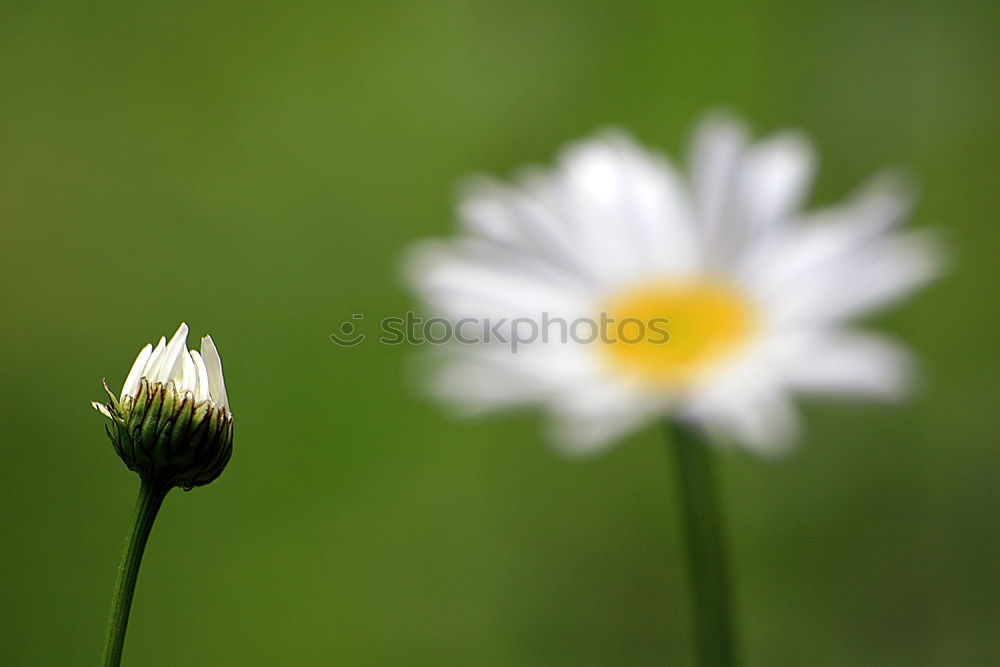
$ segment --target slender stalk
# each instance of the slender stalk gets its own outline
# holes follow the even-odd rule
[[[730,667],[736,663],[730,603],[730,589],[723,523],[718,499],[711,447],[690,430],[682,426],[671,424],[669,430],[673,437],[680,500],[686,543],[686,552],[692,591],[698,660],[700,667]]]
[[[113,597],[110,617],[106,638],[103,665],[107,667],[118,667],[121,661],[126,630],[139,569],[146,544],[156,517],[163,500],[170,489],[169,485],[143,479],[141,483],[134,513],[131,531],[126,541]]]

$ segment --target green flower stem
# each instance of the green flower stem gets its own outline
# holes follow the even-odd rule
[[[121,662],[124,640],[139,569],[146,544],[159,509],[171,486],[160,482],[142,479],[134,513],[131,532],[126,541],[114,593],[106,639],[103,663],[104,667],[118,667]]]
[[[735,664],[735,656],[733,624],[730,612],[730,589],[723,523],[717,495],[712,448],[689,429],[673,424],[668,428],[673,436],[682,516],[685,535],[688,567],[692,588],[698,663],[701,667],[730,667]]]

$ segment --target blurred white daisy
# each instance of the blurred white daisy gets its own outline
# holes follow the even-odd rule
[[[796,440],[799,424],[789,396],[795,391],[888,399],[900,397],[910,383],[908,354],[890,339],[854,328],[851,321],[896,300],[934,276],[942,263],[938,246],[929,234],[899,229],[909,200],[897,181],[883,175],[841,204],[806,214],[799,209],[811,185],[815,159],[809,143],[800,134],[784,132],[754,143],[738,120],[713,115],[697,130],[686,174],[620,133],[608,133],[566,148],[555,169],[525,173],[513,187],[488,180],[474,184],[459,205],[463,233],[456,239],[421,243],[410,259],[408,276],[434,314],[456,323],[465,318],[491,322],[502,338],[513,336],[511,320],[534,322],[547,333],[512,349],[500,340],[472,345],[450,344],[432,383],[434,392],[468,414],[538,404],[550,414],[554,442],[571,452],[592,452],[650,420],[669,416],[701,430],[714,441],[735,441],[762,453],[777,451]],[[626,342],[607,335],[590,342],[567,339],[562,322],[601,321],[602,313],[617,322],[666,320],[667,339]]]

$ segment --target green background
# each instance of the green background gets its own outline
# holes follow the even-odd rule
[[[613,123],[676,155],[701,111],[721,104],[742,111],[762,133],[784,125],[806,128],[823,155],[814,202],[832,201],[882,165],[904,165],[918,176],[923,194],[913,224],[939,227],[951,245],[952,272],[910,304],[878,318],[876,325],[907,340],[923,360],[924,388],[916,402],[897,408],[807,404],[807,440],[788,460],[770,464],[735,451],[722,462],[746,665],[1000,665],[1000,469],[997,335],[998,227],[998,4],[984,2],[771,2],[735,3],[589,2],[87,3],[4,1],[0,9],[0,301],[3,384],[0,397],[0,665],[97,665],[113,581],[138,481],[115,457],[90,400],[100,398],[102,376],[118,388],[138,348],[186,321],[219,341],[236,418],[235,456],[216,484],[167,498],[143,566],[126,648],[128,665],[687,665],[693,657],[672,472],[658,429],[652,427],[591,462],[566,461],[544,445],[535,415],[456,423],[412,389],[418,351],[372,344],[339,349],[326,337],[355,311],[373,320],[414,306],[398,277],[399,256],[413,240],[452,232],[455,183],[472,171],[509,175],[519,164],[547,162],[562,143]]]

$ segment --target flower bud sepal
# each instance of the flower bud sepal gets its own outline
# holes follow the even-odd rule
[[[152,383],[141,377],[134,395],[126,395],[119,399],[112,393],[105,380],[104,387],[110,401],[106,405],[94,401],[93,406],[111,421],[106,430],[116,452],[130,470],[135,472],[144,480],[156,485],[179,486],[186,490],[209,483],[218,477],[232,456],[233,418],[227,408],[207,399],[196,401],[193,391],[179,391],[173,381]]]

